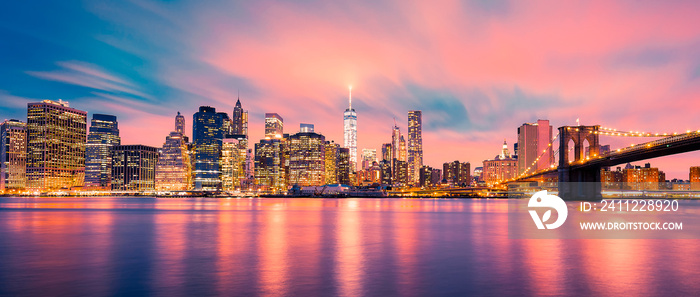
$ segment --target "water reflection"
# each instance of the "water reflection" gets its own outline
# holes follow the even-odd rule
[[[135,295],[146,294],[164,296],[197,295],[347,295],[405,295],[593,295],[604,296],[635,295],[699,295],[700,247],[697,240],[595,239],[508,239],[508,202],[499,200],[397,199],[196,199],[58,198],[34,199],[0,198],[0,295],[114,295]],[[690,214],[699,212],[700,202],[683,202]],[[700,219],[686,215],[683,224],[698,225]]]

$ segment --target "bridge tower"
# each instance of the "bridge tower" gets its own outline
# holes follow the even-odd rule
[[[566,200],[594,200],[601,199],[601,192],[600,173],[601,167],[597,166],[579,166],[586,160],[584,144],[587,140],[589,148],[589,156],[594,157],[598,156],[600,152],[599,136],[598,131],[600,127],[598,124],[594,126],[567,126],[559,127],[559,137],[560,141],[559,152],[558,178],[559,184],[559,196]],[[574,160],[569,160],[569,142],[573,140],[574,148]]]

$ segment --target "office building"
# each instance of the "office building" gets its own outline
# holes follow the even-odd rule
[[[283,118],[276,113],[265,113],[265,137],[271,139],[276,138],[280,138],[284,135],[283,128]]]
[[[339,183],[338,178],[338,163],[337,165],[338,157],[338,150],[340,149],[339,145],[331,141],[327,141],[325,147],[325,184],[335,184]]]
[[[300,133],[289,136],[289,166],[290,182],[302,186],[315,186],[324,185],[326,176],[325,173],[325,166],[326,162],[325,155],[325,136],[315,133]]]
[[[351,180],[351,174],[350,149],[348,148],[338,148],[336,157],[337,171],[337,182],[344,185],[355,185]]]
[[[443,163],[443,176],[447,183],[454,186],[458,186],[465,187],[470,185],[471,181],[471,166],[469,162],[463,163],[458,162],[460,161],[452,161],[454,162]]]
[[[420,110],[408,111],[408,138],[407,157],[409,176],[409,183],[414,184],[419,184],[420,171],[423,164],[422,128],[422,113]]]
[[[526,123],[518,128],[518,151],[517,155],[518,169],[518,174],[530,173],[549,168],[554,164],[554,155],[550,144],[552,140],[552,127],[547,120],[539,120],[535,123]]]
[[[373,164],[373,163],[377,161],[377,150],[375,149],[363,149],[362,152],[362,158],[361,169],[366,170],[368,170]]]
[[[506,141],[504,142],[501,153],[491,160],[483,160],[483,178],[487,185],[491,186],[498,183],[512,179],[517,176],[518,166],[518,160],[510,156],[509,153]],[[519,146],[519,149],[522,153],[522,146]]]
[[[84,183],[85,167],[85,152],[87,127],[87,112],[71,108],[67,102],[60,101],[43,100],[45,101],[28,104],[27,123],[27,161],[26,168],[27,188],[36,191],[47,191],[61,189],[69,189],[75,187],[82,187]]]
[[[26,184],[27,127],[26,123],[14,119],[10,120],[5,120],[0,126],[0,193],[8,192],[16,192],[24,189]]]
[[[111,189],[114,191],[151,191],[155,190],[155,175],[159,154],[157,148],[143,145],[116,145],[111,147],[112,169],[112,174]]]
[[[285,166],[287,161],[285,151],[287,149],[285,143],[287,139],[280,138],[268,139],[266,138],[255,144],[255,180],[258,187],[260,189],[272,192],[277,192],[286,191],[289,183]]]
[[[162,191],[182,191],[192,189],[193,184],[192,171],[192,164],[187,137],[184,135],[185,127],[185,118],[179,112],[175,118],[175,130],[168,135],[161,149],[161,153],[156,166],[156,189]]]
[[[101,114],[93,114],[86,145],[85,174],[85,182],[84,186],[86,189],[99,190],[107,190],[111,189],[111,166],[112,164],[110,151],[112,146],[121,144],[117,120],[116,116]]]
[[[193,115],[193,138],[194,160],[194,190],[221,190],[221,173],[219,165],[221,154],[222,142],[225,128],[223,124],[226,119],[212,107],[206,106],[201,106],[198,112]]]
[[[314,132],[314,125],[312,124],[305,123],[301,123],[300,126],[300,132],[305,133],[310,133]]]

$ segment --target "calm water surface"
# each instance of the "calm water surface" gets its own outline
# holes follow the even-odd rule
[[[114,295],[196,296],[219,295],[356,296],[569,295],[619,296],[655,295],[659,296],[700,295],[700,240],[624,239],[508,239],[508,202],[503,200],[363,199],[169,199],[133,198],[0,198],[0,295],[72,295],[91,296]],[[700,202],[691,201],[688,207],[700,212]],[[683,224],[700,224],[699,215],[697,220]]]

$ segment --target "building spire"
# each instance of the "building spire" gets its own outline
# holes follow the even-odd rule
[[[350,84],[349,89],[349,106],[348,110],[352,110],[352,87]]]

